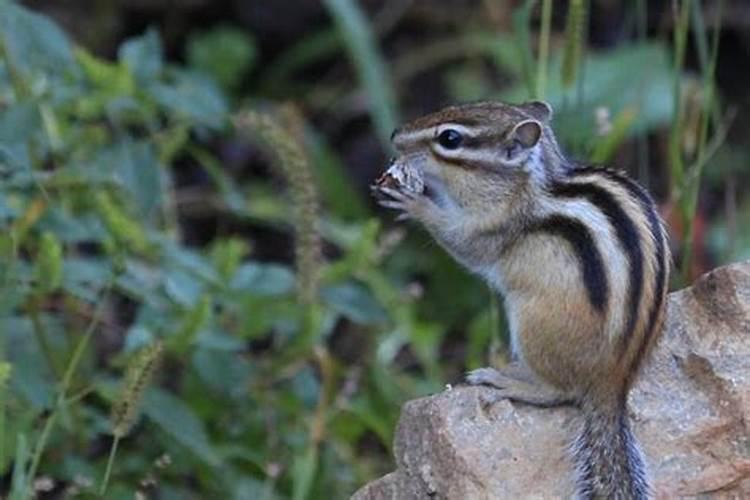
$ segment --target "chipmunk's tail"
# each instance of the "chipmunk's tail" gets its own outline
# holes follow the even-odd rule
[[[583,421],[579,432],[572,446],[572,452],[576,468],[576,490],[578,499],[600,499],[639,500],[649,498],[649,490],[646,477],[644,460],[635,437],[630,429],[627,414],[625,397],[604,397],[582,402]]]

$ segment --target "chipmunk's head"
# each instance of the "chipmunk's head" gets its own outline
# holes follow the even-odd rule
[[[449,107],[407,123],[393,132],[392,141],[401,161],[408,162],[423,172],[427,193],[439,204],[482,210],[490,204],[496,205],[512,198],[512,194],[532,184],[542,185],[558,166],[554,164],[556,157],[550,161],[548,150],[560,155],[549,125],[553,109],[545,102],[535,101],[519,105],[513,105],[496,102],[484,102]]]

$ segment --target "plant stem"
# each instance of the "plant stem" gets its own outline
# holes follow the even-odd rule
[[[60,371],[53,354],[49,341],[45,327],[41,319],[39,304],[40,298],[36,296],[31,298],[28,314],[31,321],[34,334],[42,352],[53,373],[55,380],[60,380]]]
[[[8,264],[0,264],[0,291],[2,291],[2,296],[5,297],[9,295],[7,291],[13,282],[12,277],[14,273],[17,260],[17,244],[12,231],[7,236],[8,240],[1,243],[3,247],[0,251],[0,254]],[[7,383],[0,382],[0,475],[4,475],[6,464],[5,460],[6,454],[6,421]],[[6,361],[6,344],[7,332],[0,330],[0,364]],[[8,301],[0,301],[0,318],[7,317],[9,310]],[[7,326],[5,322],[0,321],[0,328],[4,329]]]
[[[703,68],[703,80],[702,85],[705,100],[703,104],[696,160],[691,169],[690,174],[685,183],[687,192],[682,203],[683,215],[686,228],[685,239],[685,249],[681,269],[681,276],[683,283],[688,283],[693,257],[693,243],[695,227],[694,219],[697,208],[703,168],[707,161],[708,149],[707,145],[709,125],[712,119],[711,112],[714,108],[714,76],[717,63],[721,29],[721,16],[723,5],[723,0],[718,0],[717,15],[714,28],[710,59]],[[701,21],[695,28],[705,29],[702,22],[702,16],[698,15],[694,17]]]
[[[103,480],[99,490],[99,495],[103,497],[106,491],[111,473],[118,446],[120,439],[120,435],[115,435],[113,441],[110,451]]]
[[[27,473],[27,491],[32,497],[33,481],[36,475],[41,458],[52,430],[60,413],[66,404],[67,394],[79,363],[91,337],[102,316],[111,283],[108,283],[89,324],[83,336],[79,342],[67,367],[60,386],[54,409],[46,421],[42,431],[34,449],[32,460]]]
[[[525,83],[530,97],[534,97],[535,93],[534,71],[533,68],[534,62],[530,39],[529,27],[531,16],[531,11],[537,0],[527,0],[513,12],[512,17],[513,30],[518,52],[520,56],[522,73],[523,77]]]
[[[683,187],[684,167],[680,144],[682,136],[682,118],[681,74],[684,63],[690,8],[690,0],[683,0],[679,12],[675,11],[674,50],[673,115],[672,127],[670,134],[670,145],[669,152],[672,187],[676,186]]]
[[[537,63],[537,85],[535,98],[539,99],[544,99],[546,90],[547,76],[547,70],[549,54],[550,33],[552,12],[552,0],[543,0],[542,7],[542,11],[541,28],[539,42],[539,57]]]

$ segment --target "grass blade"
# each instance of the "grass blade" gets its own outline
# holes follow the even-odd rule
[[[671,130],[669,155],[670,171],[673,186],[682,186],[684,177],[684,164],[681,151],[681,141],[683,129],[682,124],[683,113],[681,79],[682,70],[684,63],[689,22],[690,0],[684,0],[679,6],[675,8],[674,51],[673,99],[674,103],[673,118]]]
[[[537,63],[536,84],[537,84],[535,98],[540,99],[544,99],[546,90],[548,61],[549,57],[550,36],[552,12],[552,0],[543,0],[541,26],[539,42],[539,55]]]
[[[391,82],[388,70],[377,47],[374,35],[363,13],[354,0],[324,0],[325,5],[332,16],[345,42],[350,59],[369,98],[369,109],[376,131],[381,142],[386,149],[390,149],[390,136],[398,121],[398,115],[395,95]]]
[[[523,78],[529,97],[533,97],[535,93],[534,66],[534,58],[531,43],[531,39],[529,27],[531,19],[532,10],[537,0],[526,0],[523,5],[514,11],[512,17],[512,21],[515,39],[520,58]]]
[[[719,0],[713,34],[710,58],[702,69],[702,83],[704,98],[696,159],[687,177],[686,193],[681,200],[681,206],[685,228],[685,245],[681,268],[681,276],[683,283],[689,282],[693,253],[694,221],[696,212],[703,168],[709,155],[707,144],[709,124],[712,120],[712,112],[715,108],[715,74],[718,57],[721,31],[721,16],[723,8],[723,0]],[[702,14],[699,7],[693,10],[694,14],[693,20],[695,31],[702,30],[696,37],[703,40],[707,40]],[[715,131],[717,137],[720,131]]]
[[[586,23],[586,6],[584,0],[570,0],[569,3],[566,23],[565,46],[563,58],[561,79],[564,87],[569,88],[575,81],[577,76],[577,72],[581,62]]]

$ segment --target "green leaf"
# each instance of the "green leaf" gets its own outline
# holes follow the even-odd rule
[[[521,71],[523,78],[523,95],[518,101],[523,101],[534,95],[535,89],[535,77],[534,73],[535,61],[531,46],[531,37],[530,30],[532,13],[537,0],[525,0],[522,5],[515,9],[512,15],[512,22],[517,51],[520,57],[521,65]]]
[[[203,284],[193,275],[181,269],[175,269],[168,272],[164,284],[166,294],[173,299],[176,303],[186,307],[192,307],[197,303],[204,289]]]
[[[219,277],[216,270],[209,259],[188,247],[181,246],[170,240],[163,240],[161,243],[163,265],[167,270],[178,269],[185,271],[203,281],[211,284],[218,285]]]
[[[60,286],[62,277],[63,251],[62,245],[53,233],[45,231],[42,234],[39,245],[39,252],[36,260],[35,279],[37,287],[37,291],[41,293],[50,293],[56,290]]]
[[[262,499],[265,500],[275,500],[279,498],[273,490],[271,481],[262,482],[247,476],[244,476],[239,478],[231,483],[232,495],[232,500]]]
[[[310,446],[303,455],[296,455],[292,466],[293,486],[293,500],[303,500],[307,499],[312,488],[318,463],[318,456],[317,447]]]
[[[28,318],[22,318],[15,315],[0,319],[0,330],[7,337],[3,340],[7,343],[9,361],[13,362],[13,369],[10,380],[10,386],[14,392],[27,400],[32,407],[38,410],[51,408],[55,393],[55,383],[54,378],[33,334],[31,322]]]
[[[106,260],[89,258],[88,259],[68,257],[63,264],[63,279],[62,284],[63,288],[73,295],[88,301],[95,302],[98,298],[98,294],[101,289],[105,287],[109,280],[111,268]]]
[[[672,90],[674,72],[670,63],[666,46],[662,43],[647,43],[622,46],[610,51],[585,56],[585,77],[580,83],[581,89],[573,88],[568,90],[564,87],[561,77],[561,57],[551,60],[550,78],[547,82],[545,99],[555,107],[554,126],[565,141],[584,145],[595,133],[595,109],[603,105],[608,108],[611,116],[618,116],[625,108],[635,110],[635,116],[628,134],[635,134],[668,124],[671,120],[673,107]],[[526,99],[528,90],[523,86],[517,86],[499,95],[501,99],[512,102],[519,102]],[[574,102],[579,92],[582,98],[578,104],[565,106],[565,102]],[[633,79],[633,68],[639,68],[638,79]]]
[[[584,0],[569,0],[566,23],[564,55],[561,69],[562,73],[561,76],[562,82],[565,87],[570,87],[575,81],[579,67],[586,35],[585,31],[587,27],[586,22],[587,6]]]
[[[163,51],[161,41],[158,32],[153,28],[149,28],[143,35],[129,39],[120,46],[118,53],[119,60],[129,68],[135,78],[140,84],[144,84],[153,81],[159,77],[162,71],[163,65]]]
[[[52,231],[63,243],[102,242],[108,234],[100,219],[92,214],[75,213],[71,213],[68,207],[55,205],[51,210],[47,210],[39,222],[39,228]]]
[[[199,70],[215,78],[219,84],[226,89],[233,90],[240,84],[243,77],[254,64],[256,57],[256,50],[252,38],[242,30],[229,26],[218,26],[206,32],[190,35],[187,44],[187,58],[190,65]]]
[[[48,76],[59,76],[68,71],[74,66],[74,58],[68,38],[60,28],[43,15],[37,14],[15,3],[2,0],[0,4],[0,55],[4,50],[4,62],[23,74],[26,79],[41,74]]]
[[[234,274],[243,259],[249,251],[249,246],[246,240],[236,237],[230,237],[232,238],[220,239],[215,240],[210,251],[212,261],[222,282],[228,282]]]
[[[295,276],[288,268],[280,265],[272,264],[263,264],[252,262],[243,264],[239,267],[230,285],[231,288],[237,290],[261,296],[269,296],[286,294],[292,291],[295,285]]]
[[[41,121],[39,113],[35,104],[27,101],[21,101],[4,108],[0,116],[0,142],[8,146],[19,145],[26,148],[26,143],[35,136],[37,132],[41,127]]]
[[[123,64],[113,63],[100,59],[81,48],[76,48],[75,55],[85,75],[92,84],[105,90],[111,95],[131,95],[135,90],[135,83],[133,75],[127,66]]]
[[[336,311],[342,314],[355,322],[363,324],[375,324],[387,321],[387,313],[380,303],[375,299],[370,290],[360,285],[352,283],[324,288],[321,292],[321,296],[326,304]]]
[[[143,400],[143,412],[167,434],[210,466],[216,466],[220,465],[220,460],[210,442],[202,421],[181,399],[163,390],[152,387],[146,391]]]
[[[10,500],[21,500],[26,498],[26,489],[27,481],[26,477],[27,463],[30,458],[30,451],[25,433],[17,437],[15,459],[14,461],[15,465],[11,480]]]
[[[192,361],[197,373],[210,388],[224,395],[238,399],[247,396],[248,382],[251,372],[249,364],[239,353],[209,349],[197,349],[193,355]]]
[[[134,200],[139,215],[146,220],[152,219],[162,200],[162,174],[156,156],[153,144],[143,141],[136,142],[128,140],[124,140],[116,145],[113,150],[104,155],[101,161],[101,165],[111,165],[117,178],[128,191]]]
[[[134,352],[152,343],[155,337],[152,331],[144,325],[137,324],[130,327],[126,333],[124,349],[125,352]]]
[[[209,79],[200,74],[174,70],[172,74],[172,81],[168,83],[155,83],[147,88],[148,94],[159,104],[171,112],[198,125],[202,125],[213,128],[222,128],[227,122],[228,107],[224,96],[216,85]]]

